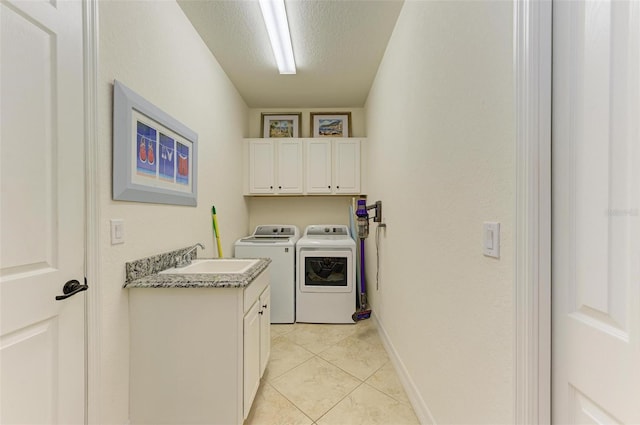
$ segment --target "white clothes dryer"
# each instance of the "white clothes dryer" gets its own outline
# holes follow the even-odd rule
[[[356,309],[356,243],[350,236],[348,227],[344,225],[309,225],[305,230],[304,234],[298,241],[296,245],[297,266],[296,303],[296,321],[311,323],[353,323],[352,315]]]
[[[235,258],[270,258],[272,261],[269,268],[269,272],[271,292],[271,310],[270,323],[295,323],[295,282],[296,278],[295,245],[299,237],[299,229],[293,225],[259,225],[251,236],[242,238],[235,242]]]

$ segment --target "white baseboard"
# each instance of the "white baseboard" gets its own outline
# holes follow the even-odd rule
[[[426,425],[437,425],[425,401],[421,395],[394,347],[393,346],[387,333],[379,319],[372,313],[372,318],[375,323],[384,346],[391,360],[397,374],[410,401],[416,415],[421,424]]]

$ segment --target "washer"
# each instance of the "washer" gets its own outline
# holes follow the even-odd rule
[[[296,311],[296,318],[297,322],[318,323],[348,323],[353,324],[352,315],[356,309],[356,270],[355,266],[356,254],[356,242],[351,238],[347,225],[311,225],[306,228],[303,236],[298,241],[296,245],[297,260]]]
[[[270,258],[272,262],[269,269],[271,292],[271,323],[295,323],[295,284],[296,278],[295,245],[299,237],[299,229],[293,225],[259,225],[250,237],[242,238],[235,242],[235,258]]]

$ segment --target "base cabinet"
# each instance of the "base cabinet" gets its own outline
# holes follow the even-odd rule
[[[244,288],[129,288],[130,318],[130,414],[131,424],[242,424],[249,412],[270,353],[269,320],[269,284],[267,267],[251,284]]]
[[[260,317],[260,377],[264,374],[270,355],[270,343],[271,339],[270,335],[271,315],[270,287],[267,287],[261,295],[260,298],[261,313],[259,313]]]
[[[244,408],[243,415],[246,420],[260,383],[260,379],[263,375],[267,365],[270,353],[270,287],[266,287],[258,299],[244,316]]]
[[[261,326],[260,328],[259,302],[256,302],[244,318],[244,388],[243,395],[244,399],[243,408],[243,418],[248,416],[252,402],[258,390],[260,379],[260,336]]]

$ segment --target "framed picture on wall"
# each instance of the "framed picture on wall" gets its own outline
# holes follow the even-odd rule
[[[299,131],[301,119],[301,113],[261,113],[261,137],[266,138],[295,138],[300,137]]]
[[[197,134],[193,131],[118,81],[114,81],[113,144],[113,200],[197,206]]]
[[[311,112],[310,115],[310,133],[312,137],[351,137],[351,112],[340,112],[328,113],[324,112],[320,113]]]

